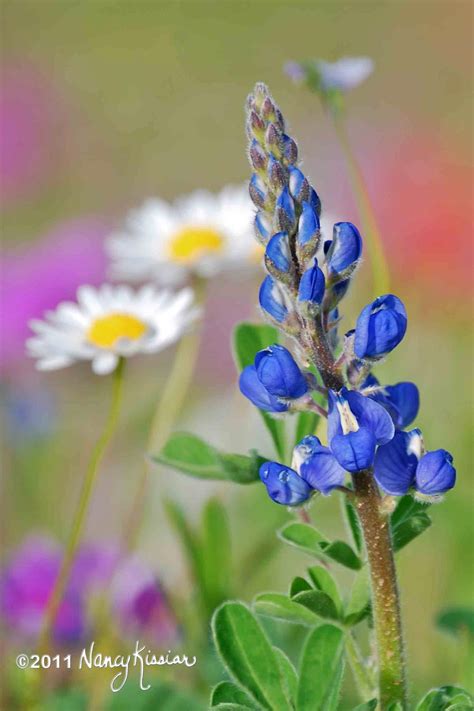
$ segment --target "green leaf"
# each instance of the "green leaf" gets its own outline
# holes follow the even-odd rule
[[[426,530],[431,524],[431,518],[425,513],[421,512],[416,514],[415,514],[396,526],[392,533],[394,551],[396,552],[400,550]]]
[[[287,703],[281,678],[277,659],[272,647],[261,626],[246,606],[239,602],[226,602],[213,615],[212,627],[216,648],[230,675],[249,692],[252,697],[266,709],[287,709]]]
[[[166,465],[193,477],[203,479],[225,480],[243,484],[251,483],[259,479],[259,467],[266,460],[254,452],[249,456],[234,454],[221,453],[213,446],[196,436],[189,433],[179,432],[172,435],[161,452],[157,455],[152,456],[153,461]]]
[[[229,702],[231,703],[221,703],[216,706],[212,707],[216,711],[248,711],[249,707],[236,703]]]
[[[324,619],[338,620],[339,615],[333,600],[326,593],[319,590],[313,590],[309,591],[303,591],[295,595],[291,600],[311,610],[316,615]]]
[[[317,565],[308,568],[308,573],[315,587],[319,590],[327,594],[332,600],[338,612],[340,613],[342,606],[342,601],[336,581],[329,571],[321,566]]]
[[[351,591],[350,598],[345,610],[345,617],[344,621],[346,625],[353,626],[357,624],[370,614],[370,585],[368,572],[367,568],[363,568],[356,576]]]
[[[216,685],[211,692],[210,706],[214,707],[220,704],[239,704],[246,708],[253,709],[257,709],[257,707],[245,691],[231,682],[227,681],[223,681]]]
[[[454,701],[458,703],[459,696],[467,698],[467,703],[471,703],[471,706],[467,708],[472,708],[472,697],[463,687],[447,685],[445,686],[430,690],[423,698],[416,707],[416,711],[447,711]],[[464,699],[462,699],[462,703],[464,703]]]
[[[289,594],[291,598],[298,593],[307,590],[313,590],[312,586],[303,578],[298,576],[293,579],[291,584]]]
[[[441,610],[436,619],[436,624],[438,628],[455,636],[466,632],[472,637],[474,637],[474,609],[468,607],[454,606]]]
[[[375,711],[378,702],[376,698],[374,698],[367,702],[359,705],[352,710],[353,711]]]
[[[294,703],[296,698],[298,682],[298,677],[295,668],[284,652],[280,649],[276,647],[272,647],[277,658],[286,696],[289,702],[289,707],[294,709]]]
[[[396,507],[391,516],[391,524],[392,530],[396,528],[399,525],[403,523],[412,516],[421,513],[425,513],[429,506],[429,504],[423,503],[416,500],[410,495],[405,495],[399,499]]]
[[[317,413],[311,412],[302,412],[298,415],[295,433],[295,446],[300,442],[302,438],[315,433],[320,417]]]
[[[204,507],[202,519],[203,532],[202,536],[203,544],[202,559],[205,588],[205,595],[208,612],[211,613],[224,600],[229,597],[232,577],[231,564],[231,541],[227,513],[223,505],[216,499],[210,499]]]
[[[336,709],[338,689],[341,679],[341,668],[343,663],[344,637],[342,630],[330,624],[323,624],[315,629],[309,634],[303,650],[300,670],[296,711],[332,711]]]
[[[355,509],[353,505],[347,496],[341,498],[343,509],[344,517],[354,542],[357,551],[360,555],[363,549],[363,537],[361,525]]]
[[[304,552],[323,561],[333,560],[345,566],[355,570],[359,569],[362,565],[361,561],[350,547],[343,541],[328,542],[321,533],[312,526],[308,524],[296,522],[292,522],[283,527],[278,533],[279,537],[287,543],[291,545],[295,546]]]
[[[181,508],[178,504],[170,499],[164,501],[164,505],[165,511],[180,540],[189,567],[192,575],[201,590],[205,587],[202,554],[200,543],[196,534],[189,525]]]
[[[234,355],[239,373],[247,366],[253,364],[255,356],[257,352],[275,343],[278,343],[279,334],[276,328],[266,324],[253,324],[244,322],[237,325],[234,331],[233,344]],[[282,420],[274,419],[267,413],[261,410],[259,411],[272,438],[277,453],[283,461],[285,457],[285,426]]]
[[[325,546],[326,544],[320,544],[326,556],[352,570],[359,570],[362,566],[362,562],[349,545],[343,541],[336,541]]]
[[[260,593],[254,599],[252,606],[255,612],[260,615],[277,619],[290,623],[311,626],[318,624],[319,618],[305,606],[295,602],[282,593],[270,593]]]

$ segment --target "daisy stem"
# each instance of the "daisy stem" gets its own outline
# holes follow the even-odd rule
[[[172,431],[181,410],[193,376],[201,339],[199,329],[195,329],[181,338],[176,348],[174,360],[163,391],[157,403],[150,426],[146,448],[146,455],[158,453],[165,444]],[[145,459],[127,524],[124,530],[124,548],[133,549],[136,544],[143,518],[143,513],[147,498],[148,482],[152,466],[151,462]],[[196,279],[194,285],[196,304],[201,305],[205,297],[205,280]]]
[[[337,137],[345,159],[352,190],[359,210],[363,233],[368,249],[372,271],[372,279],[374,296],[379,296],[388,293],[390,289],[390,277],[388,265],[384,252],[383,243],[364,178],[356,157],[349,140],[343,118],[340,114],[333,111],[329,111]]]
[[[116,429],[122,400],[125,360],[121,357],[113,374],[113,388],[109,412],[101,435],[97,441],[92,452],[83,482],[78,504],[75,512],[61,567],[47,605],[44,622],[38,645],[40,652],[48,649],[54,624],[70,575],[86,519],[92,494],[97,480],[99,466]]]

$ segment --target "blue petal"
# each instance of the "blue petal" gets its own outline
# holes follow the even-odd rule
[[[308,193],[309,187],[308,181],[302,172],[298,168],[294,167],[290,167],[289,182],[289,187],[291,195],[300,202],[302,196],[305,192]]]
[[[399,496],[406,494],[409,489],[413,486],[415,478],[415,473],[418,463],[418,459],[416,455],[410,451],[411,433],[397,431],[390,442],[378,448],[375,456],[374,469],[374,475],[377,482],[382,489],[390,495]]]
[[[327,495],[335,488],[344,484],[345,472],[338,462],[329,448],[319,445],[314,453],[305,461],[301,465],[300,473],[303,479],[313,488],[319,490],[322,494]]]
[[[358,392],[354,391],[347,391],[346,395],[348,403],[360,426],[366,427],[374,434],[377,444],[382,445],[390,441],[394,435],[394,425],[392,419],[383,406]]]
[[[439,495],[454,487],[456,479],[456,470],[452,465],[453,459],[452,455],[444,449],[439,449],[425,454],[419,462],[416,471],[416,489],[421,493],[430,496]]]
[[[381,357],[395,348],[404,337],[407,326],[407,317],[404,305],[396,296],[390,294],[379,297],[373,302],[364,308],[358,318],[355,331],[354,350],[358,358],[373,357]]]
[[[339,464],[346,470],[350,472],[357,472],[368,468],[372,466],[374,458],[376,446],[376,439],[371,431],[363,427],[358,430],[345,434],[337,434],[331,441],[331,449]]]
[[[328,267],[330,272],[334,274],[338,274],[343,272],[357,263],[361,256],[362,250],[362,238],[357,228],[351,222],[339,222],[334,225],[333,232],[333,241],[328,256]]]
[[[261,211],[257,211],[255,218],[255,226],[258,233],[264,242],[268,241],[271,236],[271,222],[265,212]]]
[[[305,378],[290,352],[283,346],[276,344],[256,354],[255,361],[255,365],[258,377],[260,381],[271,395],[289,399],[295,399],[300,397],[307,392],[308,386]]]
[[[317,260],[315,258],[314,266],[306,270],[302,276],[300,282],[298,296],[298,300],[301,302],[309,302],[320,305],[324,297],[325,287],[325,278],[323,272],[318,266]]]
[[[278,232],[271,237],[266,247],[265,254],[280,272],[289,272],[292,263],[288,235],[286,232]]]
[[[282,464],[275,462],[265,462],[260,468],[259,473],[261,480],[265,484],[270,498],[277,503],[289,506],[296,506],[305,502],[309,497],[311,493],[311,487],[292,469]]]
[[[294,224],[296,219],[294,203],[290,195],[289,190],[286,186],[282,191],[277,199],[276,204],[276,208],[277,214],[280,210],[284,213],[285,217],[285,222],[290,225]]]
[[[316,237],[320,229],[320,221],[316,212],[309,202],[302,201],[302,211],[299,220],[297,238],[299,244],[303,246]]]
[[[270,412],[285,412],[288,408],[288,404],[282,402],[276,397],[269,393],[259,379],[254,365],[249,365],[242,372],[239,379],[239,386],[242,393],[247,398],[257,407],[262,410]]]
[[[397,410],[399,414],[398,422],[394,423],[400,428],[404,428],[410,425],[417,416],[419,408],[419,392],[417,386],[411,382],[401,382],[391,386],[385,386],[384,389],[387,395],[389,402],[393,404]]]
[[[282,290],[282,288],[272,277],[267,276],[262,283],[259,293],[259,301],[261,308],[276,320],[281,323],[284,322],[289,313]]]
[[[315,190],[312,188],[310,188],[309,199],[309,203],[317,215],[319,217],[321,213],[321,202],[319,197]]]

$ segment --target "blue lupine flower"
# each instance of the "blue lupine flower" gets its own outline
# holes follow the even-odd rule
[[[291,196],[300,202],[308,199],[309,195],[309,184],[307,179],[301,171],[295,167],[291,167],[289,175],[289,187]]]
[[[266,197],[266,192],[265,185],[261,177],[255,173],[254,173],[251,178],[249,185],[249,193],[252,200],[257,207],[263,207],[265,203]]]
[[[392,386],[384,386],[372,393],[368,393],[368,396],[375,400],[385,407],[392,417],[395,427],[399,429],[403,429],[411,424],[417,416],[419,408],[419,392],[417,387],[414,383],[406,381],[398,383]],[[363,388],[373,387],[378,388],[380,383],[374,375],[369,375],[363,384]]]
[[[329,390],[328,437],[331,450],[341,466],[348,471],[355,472],[365,469],[371,466],[374,460],[376,445],[384,444],[390,441],[394,435],[394,426],[390,416],[383,407],[373,400],[355,391],[349,391],[345,387],[338,393]]]
[[[420,430],[415,429],[409,432],[397,432],[392,440],[385,445],[378,448],[375,458],[374,469],[374,475],[379,486],[386,492],[392,495],[404,495],[413,487],[421,494],[427,496],[439,496],[455,486],[456,472],[452,464],[453,459],[450,453],[442,449],[425,453]]]
[[[290,401],[302,397],[308,390],[308,384],[303,374],[288,350],[282,346],[276,344],[257,353],[254,364],[246,367],[241,374],[239,381],[240,390],[254,405],[263,410],[271,412],[284,412],[288,410]]]
[[[391,441],[377,449],[374,462],[374,476],[380,487],[387,493],[394,496],[404,495],[414,484],[416,471],[421,453],[422,446],[420,441],[421,435],[420,430],[416,429],[409,432],[397,431]]]
[[[256,213],[255,220],[255,226],[260,242],[266,243],[270,239],[271,235],[271,227],[272,229],[271,221],[266,213],[260,210]]]
[[[299,220],[297,236],[298,243],[302,246],[306,245],[312,240],[317,239],[320,228],[320,221],[316,212],[309,202],[303,201],[302,206],[302,211]]]
[[[334,225],[333,232],[333,239],[327,254],[327,261],[329,273],[335,275],[347,274],[354,270],[360,259],[362,252],[362,238],[357,228],[351,222],[339,222]]]
[[[394,295],[388,294],[377,298],[363,309],[357,320],[355,331],[354,350],[358,358],[375,359],[382,357],[394,349],[401,341],[405,334],[407,326],[407,315],[403,303]]]
[[[298,506],[305,502],[311,496],[311,487],[292,469],[282,464],[275,462],[266,462],[260,466],[259,474],[261,479],[264,484],[271,499],[277,503],[289,506]]]
[[[278,222],[281,230],[291,232],[295,226],[296,220],[295,208],[293,200],[289,192],[288,187],[285,187],[281,192],[276,201],[276,214],[278,218]]]
[[[418,492],[427,496],[438,496],[453,488],[456,480],[456,470],[452,465],[453,459],[452,455],[444,449],[435,450],[427,453],[421,459],[416,470],[415,487]]]
[[[254,364],[260,381],[271,394],[286,399],[296,399],[304,395],[308,390],[308,385],[304,376],[292,355],[286,348],[277,344],[275,344],[267,348],[258,352],[255,358]]]
[[[249,365],[242,372],[239,379],[239,387],[243,395],[249,399],[255,406],[262,410],[275,413],[288,411],[289,404],[272,395],[267,390],[258,377],[256,369],[254,365]]]
[[[324,495],[330,494],[333,489],[344,484],[345,472],[338,462],[329,448],[322,445],[319,439],[313,434],[302,439],[300,443],[295,447],[293,454],[293,465],[303,479],[314,489],[318,490]]]
[[[291,303],[285,292],[283,287],[271,277],[267,276],[262,283],[259,293],[259,302],[261,307],[267,314],[280,323],[284,322],[290,314]]]
[[[321,211],[321,202],[319,197],[314,188],[310,187],[309,194],[309,203],[313,209],[316,213],[318,217],[320,217]]]
[[[323,299],[325,290],[325,277],[318,265],[317,258],[314,261],[314,266],[306,270],[301,277],[298,294],[298,300],[301,302],[308,302],[314,305],[320,305]]]
[[[271,237],[266,247],[265,254],[266,260],[269,259],[272,264],[279,272],[288,273],[292,266],[292,260],[288,235],[286,232],[278,232]]]

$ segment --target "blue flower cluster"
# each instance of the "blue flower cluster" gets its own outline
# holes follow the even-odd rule
[[[297,360],[307,369],[313,364],[319,372],[328,400],[328,447],[312,434],[306,437],[294,448],[292,467],[275,462],[265,462],[259,474],[273,501],[290,506],[301,505],[316,490],[325,495],[344,484],[349,475],[371,471],[382,490],[396,497],[414,489],[418,496],[437,497],[455,485],[455,473],[451,455],[443,449],[425,453],[420,430],[404,431],[415,419],[419,408],[419,394],[415,384],[405,381],[392,386],[381,386],[371,371],[373,367],[401,342],[407,330],[407,313],[401,300],[390,293],[380,296],[362,310],[352,331],[347,332],[341,347],[338,336],[339,304],[347,292],[362,255],[362,236],[351,222],[335,223],[331,240],[322,239],[320,227],[321,200],[299,166],[297,144],[287,132],[284,119],[265,85],[257,84],[247,103],[247,131],[249,139],[249,157],[253,170],[248,191],[256,207],[255,226],[256,239],[265,247],[265,266],[268,273],[259,290],[259,304],[266,318],[298,343],[298,359],[281,345],[274,345],[258,353],[253,364],[244,369],[240,378],[240,390],[257,407],[273,414],[309,408],[317,379],[309,371],[303,372]]]

